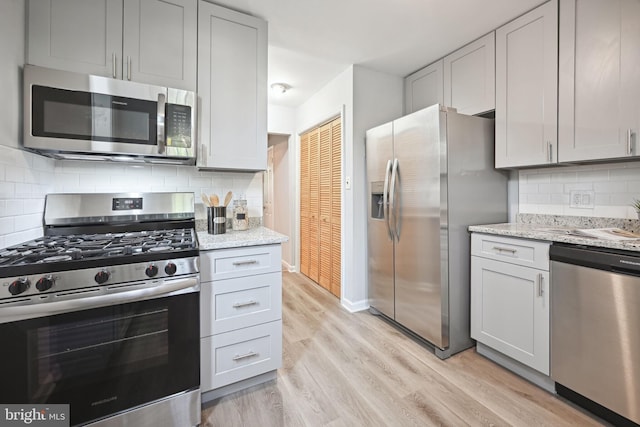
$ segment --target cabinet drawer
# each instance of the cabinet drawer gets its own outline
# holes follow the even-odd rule
[[[201,266],[201,278],[202,282],[246,276],[250,275],[281,271],[281,248],[279,244],[275,245],[254,246],[243,248],[223,249],[201,252],[200,256]]]
[[[548,255],[550,243],[525,239],[497,236],[478,233],[472,233],[471,244],[471,254],[477,256],[548,271],[549,269],[549,255]]]
[[[201,338],[211,335],[281,319],[282,293],[282,272],[266,274],[202,283],[200,300]]]
[[[282,322],[279,320],[268,323],[212,336],[201,339],[201,388],[203,392],[250,378],[279,368],[282,363]]]

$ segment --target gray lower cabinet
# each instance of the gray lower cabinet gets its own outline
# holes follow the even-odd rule
[[[196,87],[197,49],[197,0],[76,0],[52,1],[30,0],[28,4],[28,29],[27,62],[31,64],[51,68],[128,80],[194,91]]]
[[[550,372],[550,318],[549,243],[538,241],[473,233],[471,251],[471,336],[480,343],[543,374],[548,376]]]
[[[205,393],[239,383],[270,372],[274,372],[282,365],[282,294],[281,245],[277,244],[260,246],[204,251],[200,253],[201,269],[201,289],[200,306],[201,328],[201,391]]]

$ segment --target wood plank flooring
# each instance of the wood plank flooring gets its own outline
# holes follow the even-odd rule
[[[353,314],[346,311],[335,297],[300,274],[283,272],[283,367],[278,370],[277,380],[224,397],[208,405],[202,412],[202,426],[260,426],[460,426],[597,426],[601,424],[582,411],[520,378],[481,356],[471,349],[442,361],[425,348],[381,319],[365,311]]]

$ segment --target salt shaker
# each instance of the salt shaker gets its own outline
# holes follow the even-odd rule
[[[233,212],[232,225],[232,230],[247,230],[249,227],[249,221],[247,204],[247,200],[241,199],[237,200],[234,200]]]

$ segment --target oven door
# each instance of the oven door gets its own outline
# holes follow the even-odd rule
[[[0,391],[0,403],[70,403],[71,425],[89,422],[147,403],[179,393],[199,388],[199,291],[150,299],[0,324],[0,338],[4,344],[0,353],[0,378],[4,379]]]

